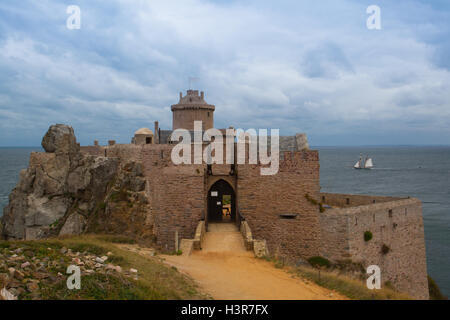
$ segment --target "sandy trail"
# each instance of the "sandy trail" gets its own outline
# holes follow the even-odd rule
[[[199,251],[194,251],[191,256],[174,256],[164,255],[165,262],[194,279],[204,291],[208,293],[215,299],[281,300],[327,300],[346,299],[337,293],[297,278],[285,271],[274,267],[272,263],[254,257],[252,252],[245,250],[242,236],[233,224],[210,224],[204,240],[203,249]]]

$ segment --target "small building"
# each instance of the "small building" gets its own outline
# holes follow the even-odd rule
[[[153,131],[147,128],[141,128],[135,132],[133,142],[134,140],[134,144],[139,145],[150,144],[154,144],[155,142]]]

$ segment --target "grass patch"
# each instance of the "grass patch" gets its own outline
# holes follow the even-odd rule
[[[100,256],[100,255],[104,255],[108,252],[105,248],[92,243],[82,242],[75,241],[75,242],[68,241],[64,243],[66,244],[68,248],[72,249],[72,251],[77,252],[87,252]]]
[[[155,290],[142,284],[138,281],[131,280],[121,276],[117,276],[102,274],[95,274],[91,275],[82,276],[82,284],[80,290],[68,290],[65,281],[60,281],[51,286],[45,285],[41,287],[41,293],[43,298],[47,300],[155,300],[164,298]]]
[[[198,291],[196,284],[190,279],[173,268],[162,263],[158,257],[146,257],[119,247],[116,243],[132,243],[129,239],[124,237],[97,235],[85,235],[77,237],[62,237],[48,240],[28,241],[0,241],[0,251],[22,248],[25,256],[31,256],[25,252],[32,252],[36,258],[47,258],[51,261],[58,261],[58,266],[49,265],[46,271],[53,274],[56,280],[50,283],[43,281],[39,284],[39,291],[41,299],[108,300],[114,299],[125,300],[142,300],[153,299],[172,300],[183,299],[196,300],[210,297]],[[66,270],[68,265],[72,264],[71,258],[61,253],[63,247],[71,249],[73,253],[77,252],[100,256],[110,253],[106,262],[123,267],[123,273],[95,273],[87,275],[83,274],[81,280],[81,290],[68,290],[66,286],[67,277]],[[131,268],[138,270],[138,281],[123,274]],[[29,294],[20,295],[19,299],[30,299]],[[59,271],[63,276],[56,276]]]
[[[10,242],[6,241],[0,240],[0,249],[10,248],[11,245]]]
[[[113,243],[124,244],[135,244],[138,242],[134,239],[126,236],[118,235],[100,235],[95,237],[99,240],[101,240],[107,242]]]
[[[394,291],[388,288],[383,288],[379,290],[370,290],[366,287],[365,283],[345,276],[335,274],[330,272],[322,271],[320,273],[316,270],[304,267],[297,267],[294,272],[298,275],[328,289],[333,290],[351,299],[360,300],[408,300],[412,299],[408,295]]]

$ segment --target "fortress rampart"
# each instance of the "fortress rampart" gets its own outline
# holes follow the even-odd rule
[[[333,207],[320,213],[321,239],[322,256],[334,261],[347,260],[360,263],[365,267],[372,265],[378,265],[381,269],[383,283],[389,282],[400,291],[408,293],[416,298],[427,299],[428,295],[427,273],[424,234],[421,203],[418,199],[337,194],[320,193],[323,202]],[[364,234],[367,230],[373,235],[371,240],[365,241]]]
[[[244,218],[252,231],[254,239],[266,241],[269,254],[295,263],[302,259],[321,255],[332,261],[350,260],[366,267],[374,263],[381,268],[383,283],[389,282],[398,289],[418,298],[428,298],[426,264],[421,204],[418,199],[394,197],[320,193],[319,180],[319,156],[317,151],[306,150],[280,152],[279,172],[275,175],[261,176],[261,163],[249,164],[248,144],[246,148],[245,164],[235,164],[233,174],[231,164],[212,164],[209,172],[207,164],[193,165],[174,165],[171,159],[172,148],[176,145],[160,144],[143,145],[122,145],[81,147],[81,151],[85,153],[141,162],[146,180],[146,192],[150,201],[150,215],[154,221],[154,232],[158,246],[167,251],[175,250],[175,235],[181,240],[193,238],[199,221],[208,219],[207,197],[212,185],[220,179],[230,184],[236,194],[236,206],[239,222]],[[310,198],[329,206],[323,213]],[[370,231],[374,237],[369,241],[364,240],[365,231]],[[389,252],[383,253],[383,246],[389,247]],[[207,146],[203,143],[202,150]]]

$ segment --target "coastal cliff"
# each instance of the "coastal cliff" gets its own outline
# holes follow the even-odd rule
[[[41,142],[45,152],[31,154],[28,168],[21,171],[19,181],[9,197],[9,203],[4,209],[0,230],[2,238],[9,240],[20,239],[33,240],[62,235],[76,235],[86,233],[106,233],[127,235],[149,241],[153,241],[153,220],[148,211],[149,202],[145,192],[145,180],[142,174],[142,164],[134,162],[122,162],[117,158],[87,155],[81,153],[72,128],[70,126],[58,124],[51,126]]]

